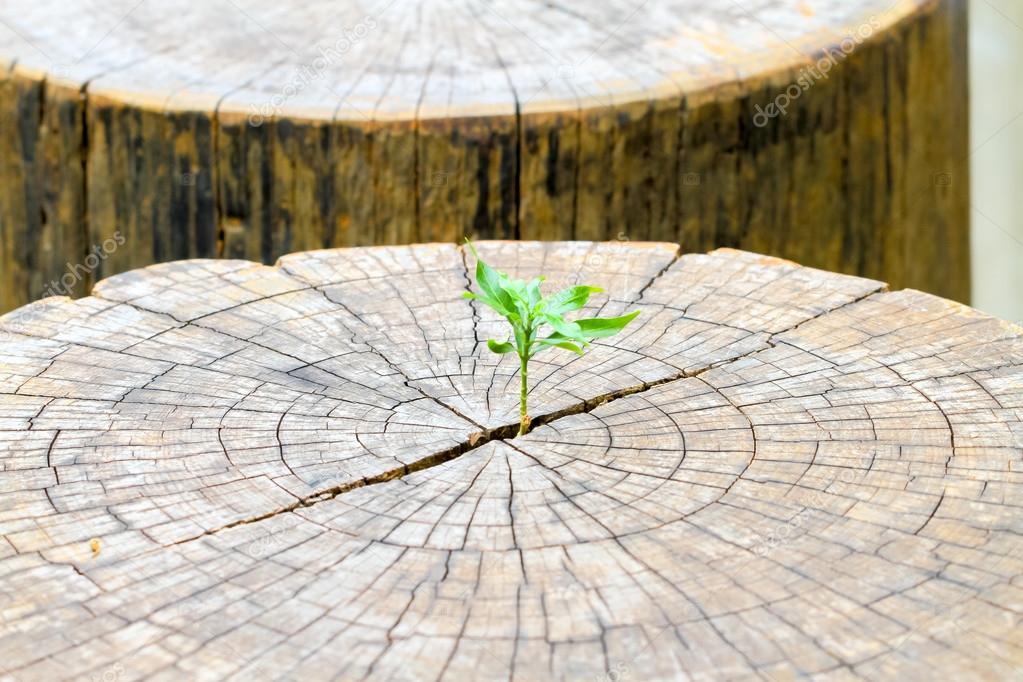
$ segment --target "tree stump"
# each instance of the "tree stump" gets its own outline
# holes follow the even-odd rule
[[[157,265],[108,278],[87,299],[49,298],[3,316],[0,375],[0,617],[0,665],[9,679],[380,679],[835,679],[1003,679],[1023,663],[1023,478],[1023,330],[945,299],[732,249],[685,255],[665,243],[485,242],[477,246],[487,262],[521,277],[545,273],[552,288],[583,282],[605,287],[587,306],[588,313],[642,312],[621,335],[598,341],[584,356],[547,352],[530,366],[533,432],[516,438],[516,360],[488,352],[485,339],[504,336],[503,320],[460,295],[473,284],[466,253],[451,245],[339,249],[290,254],[273,267],[237,260],[196,260]]]
[[[520,0],[476,3],[310,0],[284,10],[280,1],[99,3],[88,0],[7,0],[0,19],[0,313],[45,295],[86,292],[101,277],[158,262],[199,257],[245,258],[266,263],[293,251],[331,247],[487,238],[670,240],[693,252],[733,246],[969,301],[966,10],[963,0],[759,0],[755,3],[610,0],[580,8]],[[124,241],[82,267],[84,257],[118,236]]]

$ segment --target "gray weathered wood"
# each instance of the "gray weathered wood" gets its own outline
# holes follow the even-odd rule
[[[487,352],[485,338],[505,334],[494,314],[460,297],[473,280],[464,251],[450,245],[325,250],[291,254],[272,267],[236,260],[192,260],[152,266],[105,279],[84,299],[49,298],[0,317],[0,671],[5,679],[516,679],[1007,679],[1023,666],[1023,478],[1023,330],[945,299],[736,250],[681,255],[675,244],[482,242],[478,249],[493,265],[522,276],[545,272],[551,288],[583,282],[605,287],[588,305],[589,312],[643,311],[623,334],[598,342],[583,358],[561,352],[538,357],[530,392],[536,429],[514,439],[514,364]]]

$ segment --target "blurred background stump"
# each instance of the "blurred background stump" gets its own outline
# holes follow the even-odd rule
[[[289,7],[267,0],[211,4],[11,0],[0,11],[0,311],[49,294],[84,293],[101,277],[160,261],[197,257],[239,257],[271,264],[281,253],[321,247],[459,240],[463,236],[534,239],[668,240],[694,251],[727,245],[777,255],[831,270],[871,277],[965,301],[969,298],[966,31],[965,2],[922,0],[766,0],[756,3],[615,0],[576,11],[525,0],[421,4],[398,0],[363,5],[316,0]]]

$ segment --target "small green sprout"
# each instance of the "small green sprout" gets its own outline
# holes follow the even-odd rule
[[[573,286],[546,297],[541,296],[540,285],[545,280],[542,276],[526,281],[513,279],[489,266],[481,258],[470,241],[465,239],[476,259],[476,279],[482,294],[466,292],[463,298],[479,300],[506,318],[512,329],[514,340],[498,341],[488,338],[487,345],[491,351],[498,354],[517,353],[520,361],[520,424],[518,434],[523,435],[528,431],[530,424],[527,405],[528,362],[538,353],[549,348],[561,348],[582,355],[593,339],[607,337],[617,334],[639,314],[638,310],[622,316],[607,318],[583,318],[570,321],[565,319],[564,314],[583,308],[592,293],[602,292],[601,288],[584,285]],[[546,336],[539,336],[543,327],[549,328]]]

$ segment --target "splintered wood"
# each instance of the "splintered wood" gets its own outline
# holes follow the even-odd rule
[[[4,680],[121,679],[349,680],[580,679],[1005,679],[1023,666],[1023,330],[944,299],[735,250],[681,256],[674,243],[483,243],[478,248],[488,262],[517,276],[547,275],[550,289],[586,282],[606,289],[587,305],[589,313],[643,312],[623,334],[597,342],[583,358],[560,350],[537,357],[530,390],[536,429],[516,438],[515,360],[488,352],[485,339],[506,336],[502,319],[460,295],[474,284],[471,253],[446,245],[329,250],[291,254],[272,267],[236,260],[193,260],[153,266],[106,279],[85,299],[50,298],[0,317],[0,671]]]

